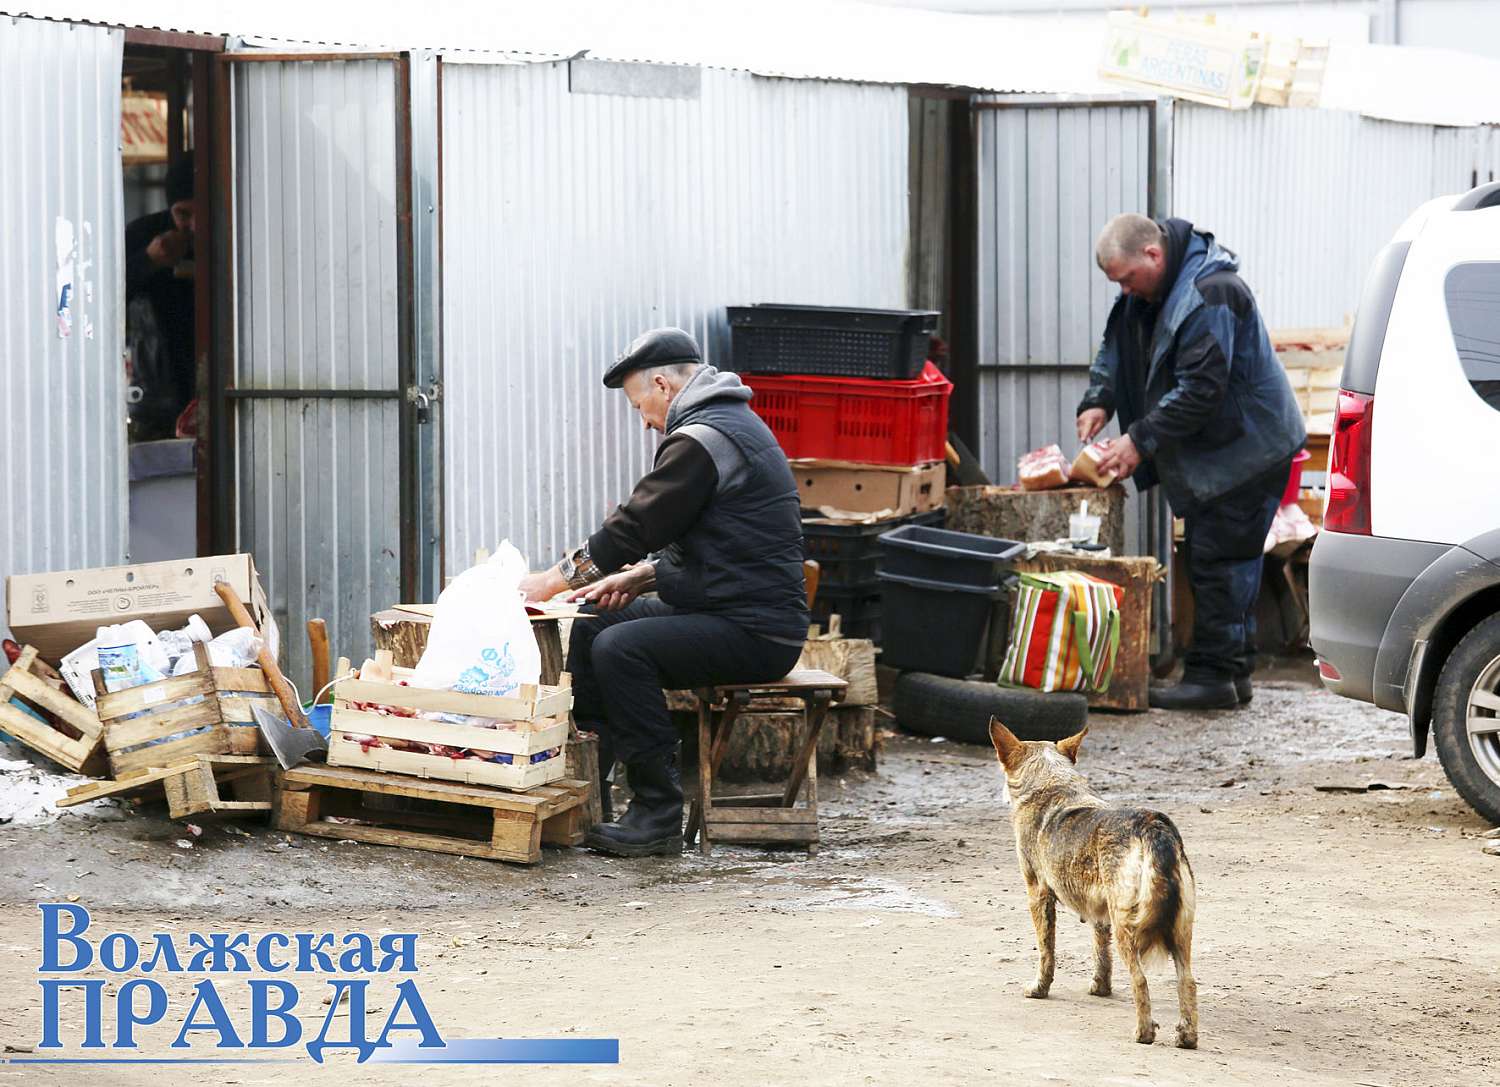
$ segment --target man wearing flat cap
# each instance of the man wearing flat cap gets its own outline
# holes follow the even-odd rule
[[[548,571],[530,575],[522,584],[529,600],[545,600],[569,589],[597,613],[573,624],[567,661],[574,685],[574,716],[580,727],[599,732],[604,796],[616,758],[626,764],[634,799],[624,815],[591,830],[588,845],[619,856],[681,852],[683,798],[676,758],[677,738],[662,690],[778,680],[796,665],[808,630],[799,496],[790,468],[772,433],[748,405],[753,393],[734,375],[703,364],[695,338],[680,329],[664,328],[641,334],[603,377],[606,387],[621,388],[647,428],[664,435],[652,469],[588,540]]]

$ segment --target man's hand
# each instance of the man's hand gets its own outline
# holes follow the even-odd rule
[[[622,569],[590,585],[571,594],[568,599],[580,603],[592,603],[601,611],[607,612],[622,609],[643,592],[648,590],[655,582],[655,568],[649,563],[642,562]]]
[[[165,268],[173,268],[186,256],[191,246],[193,236],[185,231],[173,229],[158,235],[150,242],[146,250],[147,257],[155,265]]]
[[[1080,443],[1089,443],[1108,422],[1108,413],[1102,408],[1095,407],[1086,410],[1077,416],[1077,433]]]
[[[1127,433],[1112,441],[1106,450],[1104,456],[1099,463],[1098,469],[1101,474],[1112,472],[1120,479],[1128,478],[1141,463],[1142,457]]]
[[[545,571],[530,573],[521,579],[519,586],[525,597],[526,602],[531,603],[549,600],[568,587],[557,568],[554,566]]]

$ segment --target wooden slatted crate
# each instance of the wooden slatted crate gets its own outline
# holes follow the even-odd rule
[[[75,699],[60,674],[39,658],[36,647],[26,646],[18,659],[0,681],[0,730],[70,770],[91,775],[101,774],[104,769],[103,728],[96,714]]]
[[[103,731],[112,776],[120,779],[136,771],[191,762],[200,754],[259,754],[260,744],[251,706],[258,701],[274,707],[277,703],[260,668],[221,668],[211,666],[204,646],[194,645],[198,669],[189,674],[112,693],[105,692],[101,672],[95,670],[96,708]]]
[[[517,790],[529,789],[561,779],[565,773],[564,747],[570,733],[566,715],[573,702],[570,686],[523,686],[517,697],[480,695],[365,680],[344,680],[336,685],[327,762],[331,765],[392,772],[414,776]],[[399,750],[392,744],[437,744],[456,749],[477,749],[509,757],[510,762]],[[514,723],[515,727],[496,729],[411,716],[423,712],[435,712]],[[374,705],[397,711],[389,715],[359,708]],[[410,678],[411,670],[394,669],[396,679]]]

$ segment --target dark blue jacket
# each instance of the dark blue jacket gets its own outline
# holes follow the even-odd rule
[[[1115,416],[1144,458],[1133,477],[1140,491],[1161,482],[1175,511],[1181,514],[1223,495],[1288,461],[1303,446],[1306,436],[1302,416],[1281,364],[1274,353],[1251,291],[1237,275],[1237,257],[1182,219],[1169,219],[1160,224],[1167,236],[1167,293],[1158,305],[1122,295],[1112,308],[1079,412],[1098,406]]]

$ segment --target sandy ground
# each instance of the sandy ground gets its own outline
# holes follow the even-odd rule
[[[351,1054],[332,1054],[323,1070],[308,1063],[210,1068],[0,1066],[0,1082],[290,1084],[329,1079],[366,1083],[671,1084],[858,1084],[1011,1082],[1050,1084],[1487,1084],[1499,1081],[1500,859],[1482,855],[1477,836],[1487,829],[1447,786],[1434,760],[1407,760],[1405,721],[1286,679],[1260,686],[1252,709],[1195,716],[1095,716],[1081,765],[1111,798],[1165,809],[1181,825],[1199,884],[1196,965],[1203,1011],[1200,1050],[1132,1044],[1129,996],[1088,997],[1089,930],[1060,916],[1058,980],[1046,1002],[1021,997],[1034,969],[1033,939],[992,753],[978,748],[899,737],[889,744],[880,774],[824,783],[824,851],[817,857],[739,849],[634,863],[554,850],[534,869],[361,845],[292,839],[253,827],[248,838],[210,827],[190,850],[176,846],[183,829],[151,813],[110,821],[71,815],[48,827],[0,829],[0,1044],[25,1050],[39,1040],[38,901],[77,897],[95,911],[96,931],[264,931],[270,928],[420,932],[421,992],[446,1037],[618,1037],[619,1067],[355,1068]],[[143,1031],[143,1053],[161,1055],[187,1008],[187,981],[175,980],[172,1029]],[[1177,1016],[1169,967],[1152,974],[1157,1019],[1168,1027]],[[1374,778],[1411,788],[1342,794],[1315,791],[1318,784],[1363,786]],[[319,987],[303,989],[310,1033],[324,1019]]]

